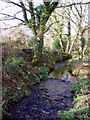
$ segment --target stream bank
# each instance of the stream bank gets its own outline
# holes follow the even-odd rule
[[[74,80],[73,79],[69,72],[67,71],[66,66],[66,62],[61,62],[56,64],[55,68],[52,73],[50,73],[49,79],[48,79],[41,81],[41,83],[34,86],[30,89],[30,97],[28,97],[24,99],[19,103],[13,107],[12,108],[9,112],[10,112],[11,116],[3,119],[31,119],[50,119],[48,118],[55,119],[60,119],[60,116],[58,115],[57,114],[59,110],[70,110],[68,109],[73,108],[73,93],[72,95],[71,90],[73,83]]]
[[[33,51],[32,53],[30,49],[24,49],[24,52],[23,49],[19,48],[16,50],[13,49],[15,48],[8,47],[11,45],[5,45],[7,46],[3,46],[2,61],[2,109],[2,117],[9,115],[8,113],[12,106],[18,103],[28,96],[30,96],[30,94],[29,92],[32,87],[33,86],[48,78],[48,74],[50,71],[50,70],[54,68],[56,60],[57,61],[62,61],[66,59],[68,59],[69,56],[66,54],[59,54],[55,52],[51,51],[47,51],[45,48],[43,51],[42,57],[39,64],[35,66],[33,64],[32,66]],[[9,48],[11,49],[8,49]]]
[[[89,87],[90,83],[90,75],[89,71],[90,61],[88,59],[84,59],[81,61],[80,61],[77,59],[72,59],[68,62],[67,67],[68,67],[68,71],[70,71],[71,72],[74,77],[75,75],[75,83],[74,83],[72,88],[71,91],[74,95],[74,104],[73,108],[68,111],[63,111],[65,112],[59,111],[58,110],[58,115],[60,115],[62,119],[62,120],[66,119],[65,120],[69,119],[72,120],[89,120],[90,118],[89,104],[90,94],[90,89],[89,91],[90,85]]]

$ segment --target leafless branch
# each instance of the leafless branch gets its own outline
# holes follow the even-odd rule
[[[73,21],[74,20],[70,18],[70,20],[66,15],[65,18],[71,21],[75,24],[77,23]],[[58,13],[55,14],[59,15],[60,17],[62,16]],[[68,14],[66,11],[65,12]],[[59,22],[60,22],[60,21],[59,20]]]
[[[9,29],[11,30],[12,28],[16,28],[14,29],[9,33],[11,34],[17,30],[19,26],[20,27],[22,24],[23,23],[19,23],[18,25],[10,27],[5,28],[1,28],[2,32],[6,30],[10,30]]]
[[[84,3],[78,2],[80,3],[74,3],[66,5],[57,6],[56,8],[61,8],[65,7],[63,8],[73,6],[75,5],[78,5],[83,4],[81,5],[90,4],[90,2],[86,2]]]
[[[25,21],[21,19],[11,15],[4,13],[0,13],[0,14],[11,18],[12,19],[16,19],[22,21],[23,22]],[[0,20],[0,21],[4,21],[2,20],[4,19]],[[5,20],[7,20],[6,18]]]
[[[0,29],[5,30],[18,27],[22,25],[22,23],[20,23],[17,25],[9,27],[1,28]]]
[[[21,12],[23,12],[21,11],[23,10],[19,11],[13,15],[15,16]]]
[[[52,23],[45,29],[44,34],[48,31],[53,24],[54,24],[56,23]]]
[[[22,8],[22,5],[18,4],[21,2],[17,3],[13,2],[14,1],[6,0],[0,0],[7,3],[10,3],[19,7]],[[26,11],[30,11],[26,8],[25,7]]]
[[[11,3],[19,7],[20,7],[22,6],[18,4],[20,3],[16,3],[10,0],[0,0],[7,3]]]
[[[80,10],[78,10],[76,5],[74,5],[75,8],[80,18],[81,16],[81,15],[79,11]]]
[[[27,14],[25,6],[23,2],[21,1],[23,0],[20,1],[21,7],[23,11],[24,18],[27,23],[29,22],[27,16]]]

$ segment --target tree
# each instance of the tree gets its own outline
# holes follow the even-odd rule
[[[68,24],[67,28],[68,26],[67,30],[68,28],[68,33],[67,34],[68,36],[66,48],[66,53],[68,53],[70,48],[71,36],[71,13],[72,7],[71,5],[68,11]]]
[[[57,43],[56,44],[58,43],[58,48],[60,49],[62,53],[68,53],[70,47],[71,35],[71,23],[70,25],[71,19],[71,11],[72,7],[66,9],[65,6],[63,9],[59,9],[54,12],[53,13],[52,18],[51,16],[52,21],[55,21],[55,25],[54,25],[50,28],[54,31],[51,31],[55,34],[54,35],[57,39],[55,39],[54,44],[54,46],[56,41]],[[67,33],[65,34],[64,28],[65,29],[67,29]],[[67,18],[65,12],[67,11],[68,13]],[[67,37],[67,42],[66,40]],[[58,40],[59,40],[59,44],[58,41]],[[59,37],[56,37],[57,36]]]
[[[57,27],[55,28],[53,28],[56,32],[60,41],[60,46],[63,54],[64,52],[63,41],[62,37],[62,33],[64,21],[64,18],[65,10],[62,10],[61,13],[61,20],[60,21],[58,20],[56,12],[55,12],[53,16],[55,20]]]
[[[67,4],[61,4],[62,2],[58,5],[59,2],[53,2],[53,0],[49,0],[49,2],[48,2],[45,0],[43,0],[43,4],[38,6],[39,7],[35,7],[34,4],[33,0],[18,0],[18,2],[13,2],[13,0],[2,0],[2,1],[7,3],[8,4],[12,4],[20,8],[20,11],[17,11],[14,15],[10,15],[5,13],[0,13],[1,14],[6,17],[4,20],[16,19],[21,21],[22,22],[21,24],[25,25],[29,28],[32,29],[35,39],[35,47],[36,45],[34,53],[35,60],[37,57],[38,62],[40,59],[42,54],[43,46],[43,40],[44,34],[47,30],[48,32],[48,29],[50,26],[46,29],[46,26],[45,26],[52,13],[55,9],[57,7],[63,8],[81,4],[81,3],[82,2],[79,2],[75,3],[75,2]],[[15,16],[21,12],[23,12],[23,15],[24,19],[18,18],[19,17]],[[83,4],[89,4],[89,2],[87,3],[82,3]],[[62,29],[62,24],[61,26],[61,31]],[[63,19],[63,14],[62,17]]]
[[[19,3],[15,2],[14,2],[11,0],[6,0],[3,2],[9,3],[7,4],[12,4],[18,6],[20,9],[21,7],[21,9],[23,13],[24,20],[22,19],[17,18],[14,14],[13,17],[13,19],[14,18],[22,21],[22,24],[26,25],[28,28],[32,29],[35,39],[35,42],[36,48],[34,52],[35,56],[37,56],[38,62],[40,59],[42,54],[43,44],[43,37],[45,28],[45,24],[46,24],[51,14],[54,10],[58,4],[58,2],[52,2],[53,1],[49,2],[45,2],[45,0],[43,0],[43,5],[37,6],[39,7],[34,7],[33,0],[19,0]],[[8,15],[4,13],[1,13],[4,15],[10,17],[12,17],[12,16]],[[32,17],[28,17],[28,12],[31,16]]]
[[[85,31],[89,29],[89,28],[85,20],[86,18],[85,19],[87,10],[87,3],[86,5],[82,5],[82,3],[78,6],[74,5],[74,10],[75,8],[76,12],[75,14],[73,10],[73,13],[76,18],[76,26],[78,33],[78,47],[79,59],[81,60],[82,59],[84,54],[85,41],[86,37],[85,39],[84,36]]]
[[[79,3],[75,3],[75,1],[73,1],[71,2],[70,0],[71,3],[68,2],[68,6],[66,3],[63,5],[62,6],[64,7],[59,6],[58,9],[61,8],[63,8],[59,11],[63,11],[66,13],[62,14],[61,13],[61,12],[56,11],[54,16],[53,14],[54,19],[53,17],[52,20],[52,22],[55,18],[55,25],[52,26],[50,30],[51,33],[52,31],[54,37],[55,36],[59,36],[60,41],[60,45],[63,51],[65,48],[65,53],[71,54],[72,51],[75,46],[80,54],[81,60],[83,56],[82,53],[84,52],[84,48],[82,50],[82,43],[83,45],[82,40],[83,40],[82,38],[84,37],[84,33],[90,28],[87,25],[87,20],[85,20],[85,17],[87,17],[86,13],[87,9],[87,5],[89,4],[88,2],[84,3],[81,0]],[[74,28],[75,32],[75,37],[74,35],[73,39],[71,39],[71,27]],[[62,35],[65,35],[67,36],[67,41],[63,41],[62,39]],[[64,29],[65,31],[67,28],[67,33],[65,34],[65,33]],[[59,26],[63,26],[63,29],[62,31],[62,27]],[[64,44],[65,42],[65,46]],[[84,44],[83,48],[84,46],[85,46]],[[66,25],[67,24],[69,25]],[[84,43],[85,45],[85,42]]]

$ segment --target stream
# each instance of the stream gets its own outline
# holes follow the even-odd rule
[[[37,120],[42,119],[40,120],[46,119],[44,120],[51,118],[52,120],[54,119],[58,119],[60,120],[60,116],[57,115],[58,110],[68,110],[73,107],[73,96],[70,91],[72,86],[74,82],[74,80],[70,74],[67,70],[66,65],[66,61],[63,62],[57,63],[56,64],[55,69],[50,73],[49,78],[49,79],[41,81],[41,83],[32,87],[30,90],[30,96],[24,99],[19,103],[12,107],[12,109],[10,111],[11,116],[7,119],[17,120],[18,119],[23,120],[21,119],[28,120],[33,120],[33,119]]]

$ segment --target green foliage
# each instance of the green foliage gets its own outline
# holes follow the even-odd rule
[[[74,105],[73,109],[69,110],[70,111],[65,111],[63,112],[59,110],[58,113],[58,114],[61,118],[62,119],[73,119],[71,120],[75,119],[79,119],[81,120],[86,119],[84,120],[89,119],[89,104],[88,100],[89,98],[89,94],[88,89],[90,88],[89,85],[89,80],[87,76],[87,72],[86,74],[84,70],[83,72],[83,76],[82,73],[77,77],[75,78],[76,80],[71,90],[72,94],[73,92],[75,96],[74,99]],[[68,62],[67,66],[69,65],[70,67],[71,63],[75,64],[76,61],[77,60],[72,60]]]
[[[75,83],[71,89],[71,92],[74,93],[75,93],[77,89],[76,85]],[[80,87],[78,85],[78,87],[80,91]]]
[[[74,58],[77,58],[78,56],[78,51],[74,51],[72,54],[73,59]]]
[[[29,47],[35,47],[35,40],[36,39],[32,38],[30,40],[29,39],[27,43]]]
[[[54,39],[53,46],[54,48],[59,49],[61,48],[60,43],[60,39],[58,37]]]
[[[9,58],[8,57],[7,62],[6,71],[8,75],[13,76],[11,77],[15,79],[17,77],[15,76],[20,77],[21,75],[22,79],[24,77],[26,72],[29,68],[29,66],[24,60],[22,57],[19,58],[16,56],[12,57],[11,59]]]
[[[28,95],[28,90],[27,92],[28,87],[32,86],[31,85],[31,81],[30,76],[31,78],[32,73],[31,69],[28,63],[24,61],[25,60],[21,57],[17,57],[15,54],[14,56],[10,58],[8,56],[7,62],[5,66],[5,70],[3,65],[3,71],[1,72],[5,73],[3,75],[3,80],[5,80],[5,84],[7,85],[2,87],[3,100],[7,100],[8,95],[9,96],[13,96],[11,97],[13,102],[17,102],[18,100],[18,98],[21,98],[26,95]],[[37,76],[35,77],[34,75],[34,79],[37,81],[40,81],[38,80],[37,80]],[[20,97],[18,96],[19,94],[19,90],[21,90],[21,92]],[[8,97],[8,101],[12,101],[9,99]],[[32,83],[34,84],[33,81]]]
[[[62,41],[65,48],[67,41],[67,37],[64,35],[62,35]]]
[[[48,78],[48,74],[47,70],[45,66],[40,66],[39,69],[39,75],[40,79],[47,79]]]
[[[25,90],[25,92],[26,96],[30,95],[29,91]]]
[[[35,77],[37,82],[39,83],[40,81],[40,77],[39,79],[38,75],[34,74],[31,75]]]
[[[59,49],[60,51],[61,47],[60,42],[60,38],[58,37],[54,39],[53,46],[54,49]],[[64,51],[66,47],[66,41],[67,43],[66,38],[66,36],[64,35],[62,36],[62,40]]]
[[[85,90],[88,89],[88,80],[81,79],[75,83],[74,84],[71,90],[71,92],[78,94],[82,94],[85,93]]]
[[[74,116],[74,113],[69,111],[65,111],[63,114],[59,109],[58,114],[59,116],[60,114],[61,119],[69,119],[73,120]]]
[[[2,91],[5,93],[9,92],[8,91],[8,88],[5,87],[4,86]]]
[[[80,41],[81,39],[81,44],[83,50],[86,42],[85,38],[81,38]]]
[[[19,94],[21,95],[19,95],[21,99],[25,96],[24,92],[20,91]]]
[[[58,110],[58,113],[56,113],[60,116],[61,120],[69,120],[70,119],[71,120],[76,119],[80,119],[81,120],[86,119],[84,120],[88,119],[87,114],[88,116],[88,109],[87,108],[83,108],[79,110],[77,109],[72,109],[68,111],[63,111],[65,112]]]
[[[37,65],[37,55],[35,54],[32,61],[32,65]]]

